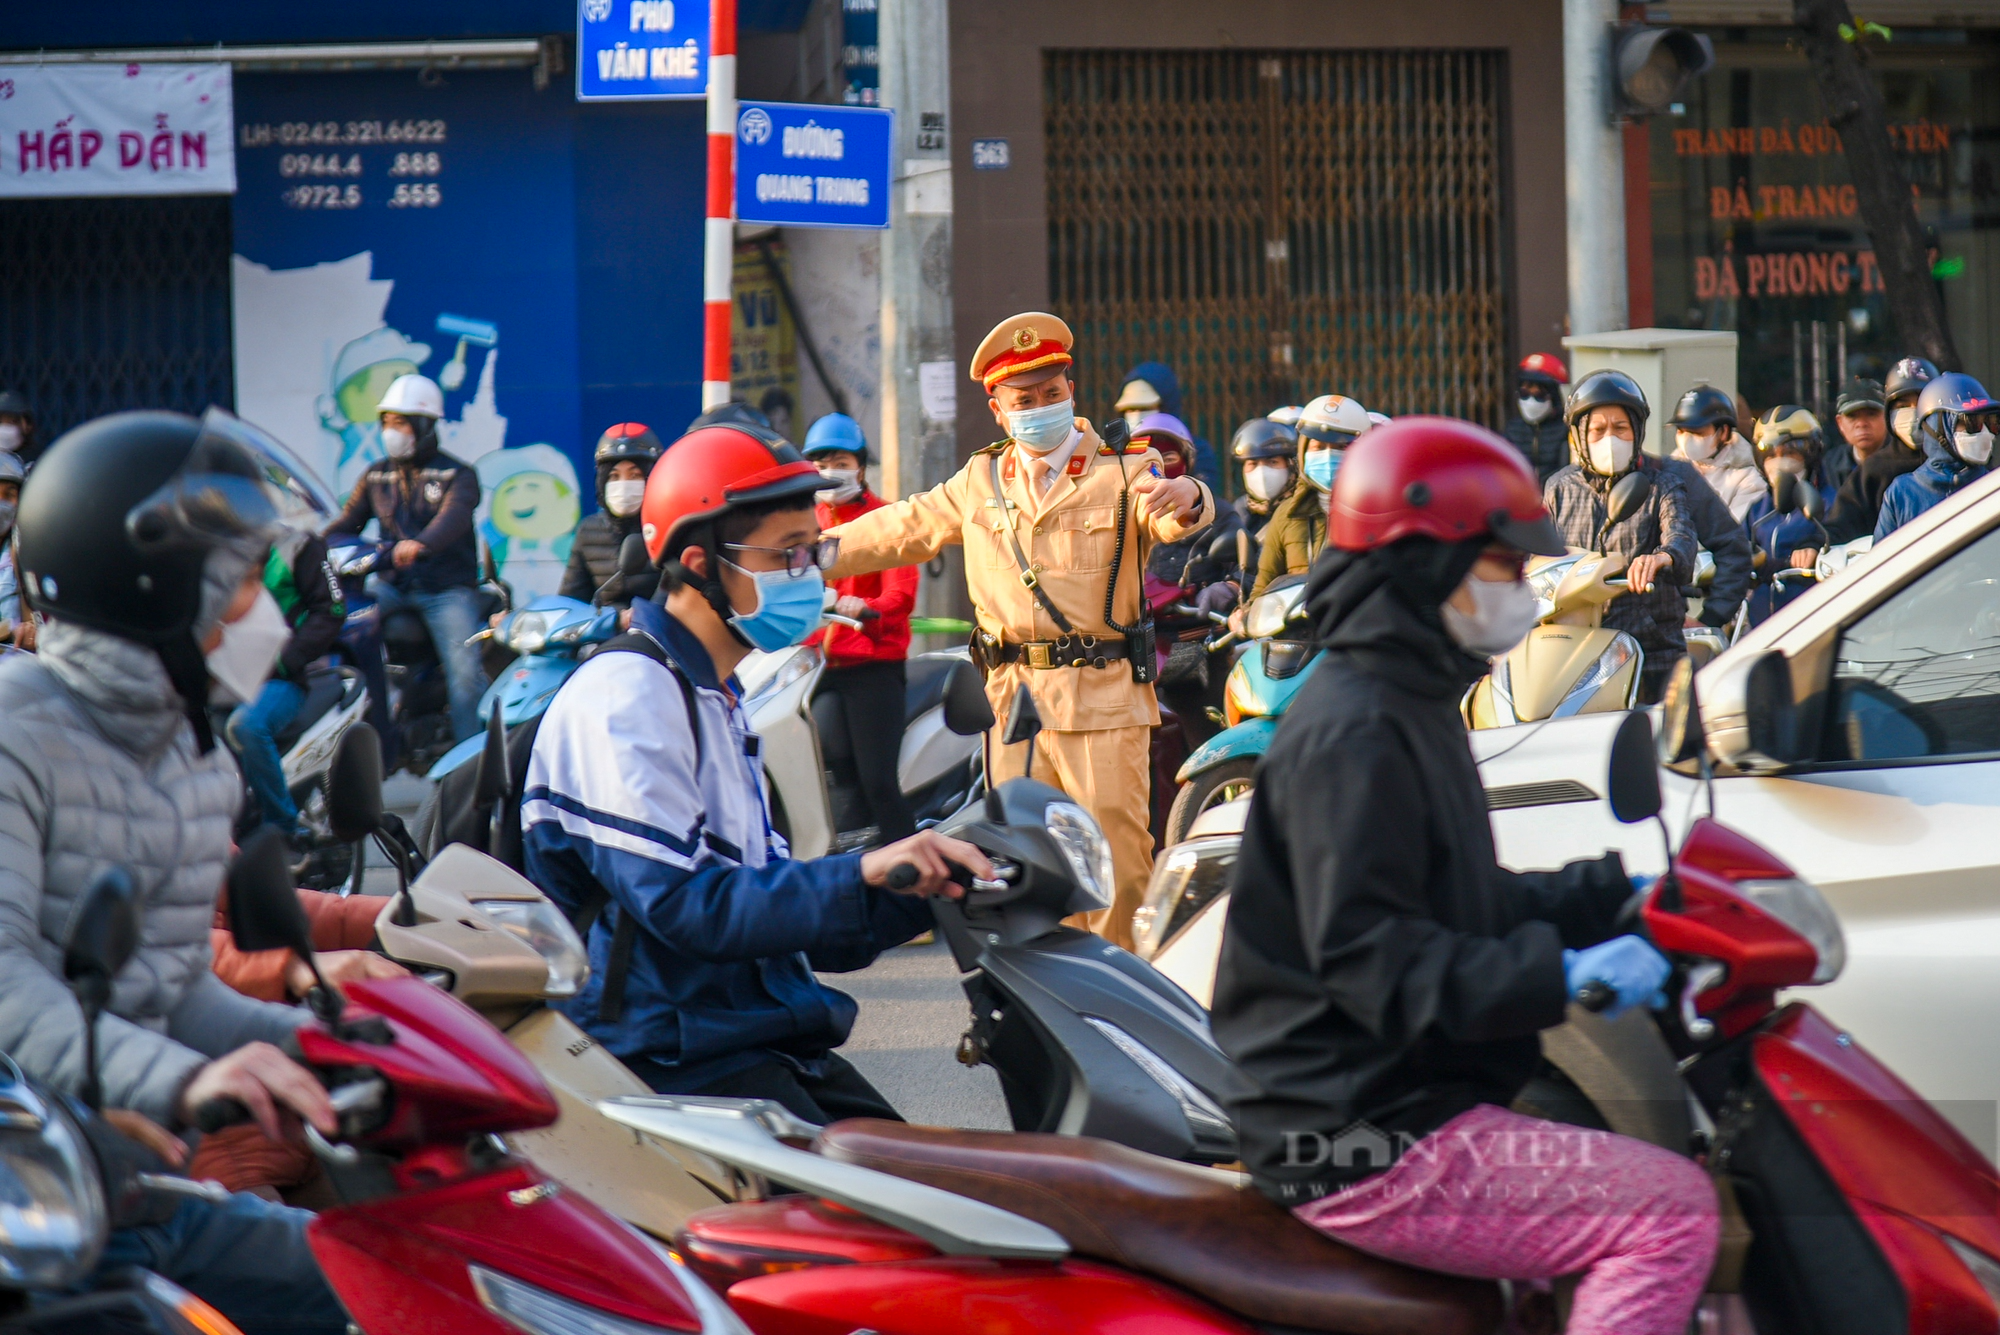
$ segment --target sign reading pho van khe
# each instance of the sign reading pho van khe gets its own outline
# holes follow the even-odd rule
[[[236,187],[232,132],[232,79],[229,65],[123,64],[0,68],[0,197],[46,197],[231,194]]]
[[[577,96],[579,100],[697,99],[706,95],[710,15],[709,0],[579,0],[577,39]]]

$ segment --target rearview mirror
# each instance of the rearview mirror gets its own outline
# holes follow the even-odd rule
[[[98,1009],[109,1002],[112,981],[134,954],[141,936],[140,909],[129,873],[122,867],[105,868],[88,886],[75,912],[64,954],[64,974],[88,1010],[94,1002]]]
[[[1616,733],[1611,747],[1608,780],[1608,800],[1613,816],[1622,823],[1631,824],[1658,816],[1663,805],[1651,724],[1643,712],[1634,710],[1626,714]]]
[[[1604,527],[1615,526],[1640,509],[1652,493],[1651,479],[1643,473],[1635,470],[1626,474],[1612,487],[1607,500],[1607,516]]]
[[[638,576],[646,572],[651,564],[644,537],[641,533],[635,532],[626,536],[620,546],[617,567],[619,574],[628,577]]]
[[[1770,764],[1780,766],[1792,764],[1801,759],[1798,736],[1798,717],[1789,662],[1781,652],[1772,649],[1759,656],[1748,668],[1744,684],[1744,716],[1749,750]]]
[[[1002,737],[1002,744],[1010,746],[1033,741],[1043,728],[1037,708],[1030,693],[1025,687],[1017,688],[1011,703],[1009,715]]]
[[[1801,508],[1801,485],[1797,476],[1781,470],[1771,482],[1773,508],[1780,514],[1790,514]]]
[[[943,720],[948,730],[960,736],[975,736],[993,727],[995,716],[977,671],[969,662],[960,662],[950,668],[943,699]]]
[[[313,954],[310,925],[292,884],[286,841],[276,827],[266,825],[244,840],[228,869],[229,917],[236,947],[244,951],[286,949],[306,960]]]
[[[379,737],[369,723],[357,723],[339,741],[325,780],[325,794],[332,837],[343,843],[358,842],[381,827],[383,814],[383,764]]]
[[[1661,702],[1660,724],[1655,743],[1657,758],[1661,765],[1672,767],[1698,758],[1706,745],[1695,689],[1695,665],[1691,657],[1683,656],[1672,668]]]

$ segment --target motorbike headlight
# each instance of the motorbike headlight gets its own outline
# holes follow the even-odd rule
[[[1806,939],[1816,950],[1817,962],[1811,981],[1815,985],[1833,982],[1843,970],[1845,962],[1844,934],[1835,913],[1814,885],[1800,878],[1766,880],[1745,880],[1734,883],[1735,890]]]
[[[768,677],[749,690],[744,702],[746,706],[779,692],[811,673],[820,665],[820,655],[817,649],[802,645],[789,652],[789,657]]]
[[[1072,896],[1067,912],[1076,913],[1110,908],[1115,885],[1112,859],[1108,844],[1098,824],[1090,814],[1075,803],[1050,803],[1044,810],[1045,826],[1073,873],[1078,892]]]
[[[587,951],[570,922],[554,904],[547,900],[480,900],[473,904],[497,925],[540,954],[548,966],[547,997],[568,997],[576,995],[590,974]]]
[[[1167,849],[1156,863],[1144,900],[1132,919],[1136,954],[1150,961],[1186,923],[1228,888],[1241,840],[1236,835],[1186,841]]]
[[[1250,603],[1245,613],[1244,623],[1246,636],[1255,639],[1267,639],[1281,633],[1291,613],[1298,605],[1302,596],[1302,587],[1296,586],[1259,596]]]
[[[529,1335],[669,1335],[670,1328],[636,1320],[583,1304],[478,1265],[469,1265],[469,1277],[484,1307]],[[740,1319],[681,1265],[663,1257],[675,1274],[704,1335],[750,1335]],[[675,1329],[672,1335],[685,1335],[685,1327]]]
[[[95,1158],[87,1148],[81,1131],[57,1102],[31,1087],[11,1060],[0,1055],[0,1284],[17,1289],[58,1289],[73,1284],[93,1271],[101,1255],[107,1228],[106,1206]]]
[[[524,655],[539,652],[548,641],[548,622],[542,614],[530,611],[524,611],[515,615],[507,630],[506,646],[517,654]]]
[[[1536,597],[1546,608],[1538,607],[1538,617],[1547,615],[1553,607],[1556,590],[1575,567],[1581,555],[1573,555],[1552,560],[1527,573],[1526,578]]]

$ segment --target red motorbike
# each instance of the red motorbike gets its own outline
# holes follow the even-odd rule
[[[292,1055],[321,1077],[340,1116],[339,1134],[330,1140],[308,1126],[306,1135],[343,1200],[308,1226],[311,1247],[359,1331],[391,1335],[642,1335],[655,1331],[742,1332],[724,1304],[667,1251],[508,1151],[499,1134],[553,1123],[558,1104],[531,1064],[477,1012],[427,982],[414,977],[349,983],[345,997],[323,985],[313,992],[315,1019],[298,1030]],[[311,962],[310,932],[287,875],[282,842],[258,835],[246,842],[230,873],[230,910],[237,942],[247,949],[287,948]],[[197,1110],[197,1121],[209,1130],[248,1117],[234,1100],[216,1100]]]
[[[603,1105],[617,1120],[807,1193],[715,1208],[690,1217],[676,1247],[759,1335],[923,1335],[974,1328],[985,1335],[1101,1331],[1237,1335],[1270,1328],[1398,1334],[1493,1331],[1502,1313],[1500,1286],[1402,1267],[1361,1254],[1307,1227],[1232,1176],[1080,1137],[952,1131],[857,1119],[818,1130],[786,1125],[780,1111],[669,1099],[633,1099]],[[1781,989],[1831,982],[1845,957],[1839,923],[1816,889],[1749,839],[1705,817],[1692,824],[1663,877],[1633,908],[1634,923],[1674,962],[1669,1005],[1655,1019],[1680,1065],[1698,1126],[1687,1152],[1711,1170],[1724,1211],[1723,1248],[1711,1286],[1711,1310],[1731,1331],[1949,1335],[2000,1328],[2000,1184],[1983,1154],[1903,1082],[1806,1003],[1780,1003]],[[1649,724],[1632,714],[1613,749],[1610,802],[1621,820],[1657,819],[1662,804]],[[1683,689],[1674,739],[1691,736],[1692,689]],[[1662,742],[1662,759],[1691,763],[1683,748]]]

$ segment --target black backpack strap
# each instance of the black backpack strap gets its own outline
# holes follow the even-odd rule
[[[627,976],[638,930],[637,918],[629,912],[617,911],[597,1013],[598,1021],[614,1024],[623,1017]],[[595,653],[628,652],[640,654],[668,670],[681,688],[695,748],[696,787],[699,792],[699,774],[704,747],[696,687],[654,638],[642,632],[627,632],[605,642]],[[587,940],[590,929],[611,904],[610,896],[600,889],[590,901],[580,906],[571,920],[580,938]]]

